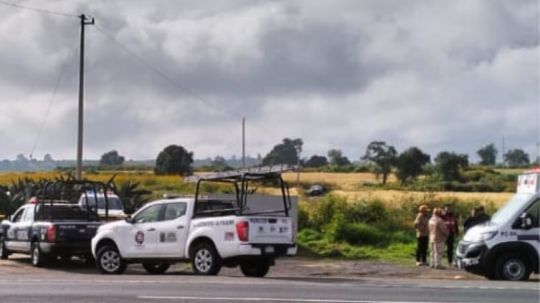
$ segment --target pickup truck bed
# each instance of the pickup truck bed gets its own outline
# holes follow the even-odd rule
[[[29,254],[32,256],[32,265],[37,266],[43,266],[49,261],[59,256],[67,258],[74,255],[81,255],[87,258],[91,256],[90,242],[101,223],[81,210],[77,205],[68,205],[56,204],[52,206],[28,204],[23,206],[18,210],[9,219],[2,221],[0,231],[0,257],[6,258],[13,252]]]

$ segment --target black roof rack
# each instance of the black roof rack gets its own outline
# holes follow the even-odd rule
[[[230,171],[222,172],[217,172],[199,176],[190,176],[185,178],[183,182],[190,183],[195,183],[201,181],[210,181],[212,180],[217,181],[222,180],[220,181],[238,182],[243,180],[253,180],[264,179],[270,176],[277,175],[285,172],[297,170],[297,166],[292,166],[285,164],[280,164],[278,165],[266,166],[254,167]]]

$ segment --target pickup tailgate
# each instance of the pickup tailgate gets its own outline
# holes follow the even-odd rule
[[[56,223],[55,221],[54,225],[56,230],[56,242],[67,241],[83,241],[90,240],[95,234],[100,224],[99,222],[68,222]]]
[[[291,218],[287,217],[267,217],[258,216],[254,217],[247,217],[246,219],[249,223],[249,243],[258,244],[289,244],[293,242],[293,227]]]

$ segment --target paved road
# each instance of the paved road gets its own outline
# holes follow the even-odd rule
[[[10,261],[0,266],[0,303],[15,302],[130,302],[193,302],[197,303],[212,302],[310,302],[351,303],[374,302],[481,302],[500,303],[540,302],[539,281],[517,283],[480,280],[444,280],[341,277],[308,277],[284,275],[274,275],[270,278],[254,279],[241,277],[234,270],[225,270],[223,275],[215,277],[202,277],[192,275],[185,271],[185,266],[176,266],[167,274],[158,276],[145,274],[138,266],[131,266],[126,275],[108,276],[97,274],[93,268],[74,269],[77,266],[61,266],[50,269],[33,269],[24,261]]]

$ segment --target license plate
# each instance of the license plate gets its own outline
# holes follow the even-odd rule
[[[265,248],[265,252],[268,253],[274,253],[275,250],[273,246],[266,246]]]

